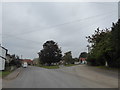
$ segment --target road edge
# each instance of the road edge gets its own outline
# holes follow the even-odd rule
[[[11,77],[9,77],[10,75],[7,76],[2,78],[4,80],[12,80],[16,78],[21,72],[21,67],[12,72],[13,73],[15,73],[15,75]],[[15,71],[17,70],[18,70],[16,74]]]

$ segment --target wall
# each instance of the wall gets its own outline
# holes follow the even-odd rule
[[[0,70],[4,70],[5,68],[5,63],[6,53],[7,51],[0,46]]]

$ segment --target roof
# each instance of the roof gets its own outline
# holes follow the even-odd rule
[[[0,47],[6,50],[7,52],[8,50],[7,49],[0,45]]]
[[[80,60],[84,60],[83,61],[87,59],[88,58],[80,58]]]
[[[1,56],[0,55],[1,58],[6,60],[6,58],[5,58]]]
[[[7,54],[5,55],[11,57],[11,55],[9,54]]]
[[[34,62],[30,59],[23,59],[20,61],[29,62]]]

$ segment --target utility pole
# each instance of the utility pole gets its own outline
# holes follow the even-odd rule
[[[21,58],[22,60],[22,56],[21,54]]]
[[[90,47],[91,46],[87,45],[88,49],[88,54],[90,51]]]

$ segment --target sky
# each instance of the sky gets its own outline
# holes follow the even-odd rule
[[[87,52],[87,48],[86,46],[90,43],[88,43],[86,38],[85,37],[93,34],[96,28],[98,27],[102,29],[106,28],[110,28],[112,26],[112,22],[117,22],[118,16],[118,3],[112,2],[83,2],[18,2],[8,2],[4,3],[6,2],[2,3],[2,45],[6,48],[8,49],[10,54],[15,54],[21,56],[22,54],[22,58],[28,58],[32,59],[38,57],[38,52],[44,47],[42,46],[47,40],[52,40],[58,43],[59,47],[61,47],[62,53],[64,54],[65,52],[72,51],[72,56],[75,57],[79,57],[80,53],[83,52]]]

